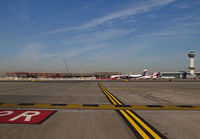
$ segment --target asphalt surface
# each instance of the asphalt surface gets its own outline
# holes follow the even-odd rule
[[[45,139],[43,138],[62,139],[66,138],[75,139],[100,139],[104,138],[111,139],[131,139],[139,137],[132,132],[132,130],[116,110],[96,110],[74,109],[55,109],[58,111],[50,117],[44,122],[38,125],[22,124],[0,124],[0,138],[5,139],[13,139],[38,138]],[[67,81],[69,82],[0,82],[0,103],[29,103],[64,104],[110,104],[110,102],[99,87],[97,82]],[[117,98],[125,104],[134,105],[200,105],[200,82],[103,82],[104,87],[112,93]],[[200,111],[196,110],[133,110],[162,134],[168,138],[177,139],[195,139],[200,138],[200,125],[199,127],[200,119]],[[1,110],[17,109],[15,108],[0,108]]]

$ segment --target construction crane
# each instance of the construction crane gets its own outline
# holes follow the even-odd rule
[[[67,63],[64,57],[63,56],[64,65],[65,63],[66,73],[69,73],[69,69],[67,65]]]

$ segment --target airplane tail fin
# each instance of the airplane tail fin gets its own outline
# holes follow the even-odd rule
[[[156,77],[157,78],[161,77],[161,76],[160,72],[154,72],[153,74],[152,72],[152,77]]]
[[[161,77],[161,73],[159,71],[156,75],[157,77]]]
[[[142,74],[142,76],[146,76],[147,72],[147,69],[145,69]]]

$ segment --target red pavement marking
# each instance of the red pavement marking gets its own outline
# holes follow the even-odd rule
[[[43,122],[53,114],[57,111],[47,110],[0,110],[0,123],[5,123],[22,124],[41,124]]]

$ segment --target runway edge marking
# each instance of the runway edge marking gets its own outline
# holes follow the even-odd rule
[[[117,111],[120,115],[126,122],[132,130],[135,135],[138,137],[136,138],[153,139],[166,139],[166,137],[157,130],[141,117],[135,112],[130,110],[117,110]],[[118,105],[125,105],[120,100],[108,91],[102,84],[103,83],[98,83],[99,86],[102,91],[106,96],[111,103],[111,104]]]

